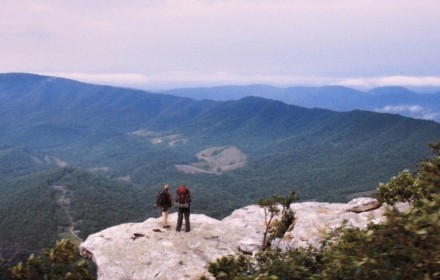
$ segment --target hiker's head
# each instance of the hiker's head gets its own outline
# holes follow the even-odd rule
[[[167,184],[164,185],[164,190],[169,190],[169,187],[171,187]]]

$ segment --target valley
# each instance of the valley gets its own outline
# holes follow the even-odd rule
[[[81,220],[74,221],[70,206],[71,200],[74,194],[73,192],[68,190],[69,189],[65,186],[54,185],[56,186],[50,186],[60,194],[56,198],[56,204],[60,207],[67,217],[68,223],[58,227],[60,238],[65,238],[71,240],[74,244],[78,244],[82,242],[82,239],[78,236],[76,230],[75,232],[75,227],[80,224],[81,224]]]
[[[170,184],[173,192],[181,184],[189,185],[193,198],[192,212],[220,219],[241,207],[257,203],[259,199],[277,194],[284,195],[295,189],[301,201],[344,202],[359,194],[373,195],[378,185],[405,169],[413,169],[421,159],[431,155],[428,144],[440,140],[440,124],[433,121],[413,119],[397,115],[357,110],[338,112],[318,108],[310,109],[273,100],[252,96],[226,101],[200,100],[136,90],[94,85],[58,78],[26,74],[0,74],[0,192],[0,248],[7,248],[3,252],[31,252],[50,245],[61,236],[79,240],[84,239],[90,234],[120,223],[141,221],[161,214],[153,206],[155,197],[164,184]]]

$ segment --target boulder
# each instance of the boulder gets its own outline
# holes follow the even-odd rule
[[[310,247],[319,248],[321,245],[326,233],[333,231],[343,224],[349,228],[356,228],[365,229],[371,223],[376,224],[383,223],[386,219],[385,213],[392,208],[384,203],[378,208],[372,209],[369,207],[364,207],[365,211],[361,212],[362,207],[358,207],[362,202],[370,201],[369,197],[367,199],[356,199],[346,204],[338,203],[325,203],[313,202],[295,203],[290,206],[295,212],[296,219],[294,227],[289,231],[286,232],[283,238],[274,240],[271,246],[277,247],[285,251],[294,248],[306,248]],[[400,211],[405,211],[409,208],[409,204],[399,203],[394,206]],[[353,205],[356,205],[356,211],[349,211],[348,209],[352,210]]]
[[[373,198],[363,197],[359,198],[357,198],[352,200],[347,204],[346,211],[349,212],[353,212],[358,213],[373,210],[379,208],[381,205],[379,201]]]

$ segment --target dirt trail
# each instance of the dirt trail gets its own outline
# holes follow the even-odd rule
[[[75,232],[74,228],[76,223],[75,222],[72,217],[70,209],[70,202],[73,195],[73,192],[69,190],[66,186],[53,186],[51,187],[60,192],[61,192],[61,196],[57,199],[57,204],[62,208],[68,219],[70,225],[69,228],[69,233],[81,242],[83,241]]]

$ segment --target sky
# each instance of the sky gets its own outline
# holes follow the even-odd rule
[[[412,87],[440,87],[440,0],[198,0],[96,0],[92,1],[64,0],[0,0],[0,73],[22,72],[65,77],[87,82],[153,90],[186,87],[230,85],[265,84],[283,87],[301,85],[313,86],[338,85],[360,88],[393,85]]]

